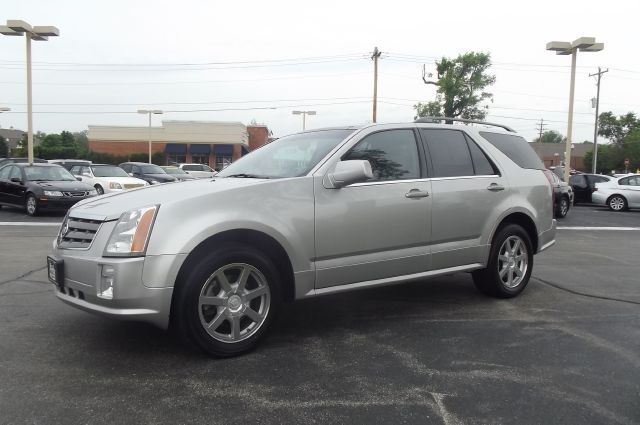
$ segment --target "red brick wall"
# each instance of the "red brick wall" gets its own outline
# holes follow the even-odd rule
[[[248,125],[247,130],[249,138],[248,143],[250,152],[262,146],[267,143],[269,134],[268,128],[263,126],[258,126],[254,127]]]
[[[148,142],[125,142],[103,141],[89,141],[89,150],[96,152],[125,156],[134,153],[148,153]],[[152,152],[164,152],[166,143],[154,142],[152,145]]]

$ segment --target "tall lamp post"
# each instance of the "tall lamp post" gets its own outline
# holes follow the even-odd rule
[[[568,182],[570,173],[571,161],[572,128],[573,124],[573,112],[575,85],[575,76],[577,51],[588,52],[595,52],[603,50],[605,44],[596,42],[594,37],[581,37],[572,42],[554,41],[547,43],[546,50],[554,51],[559,55],[572,55],[569,103],[568,119],[567,136],[565,150],[564,181]]]
[[[300,111],[296,110],[291,113],[294,115],[302,115],[303,117],[303,132],[306,128],[306,115],[316,115],[316,111]]]
[[[21,36],[25,35],[26,41],[27,88],[27,108],[28,130],[28,163],[33,164],[33,127],[32,118],[33,114],[32,107],[32,75],[31,52],[31,40],[41,41],[45,41],[51,36],[59,36],[59,29],[53,26],[32,26],[25,22],[20,20],[7,20],[6,25],[0,27],[0,34],[11,36]]]
[[[136,111],[140,114],[147,114],[148,116],[148,161],[151,165],[152,161],[152,148],[151,125],[151,116],[154,114],[163,114],[163,110],[148,110],[143,109]]]
[[[6,141],[7,149],[6,155],[7,153],[7,158],[11,157],[10,156],[10,151],[9,140],[7,137]],[[8,112],[12,110],[11,109],[7,107],[0,107],[0,113],[4,112]]]

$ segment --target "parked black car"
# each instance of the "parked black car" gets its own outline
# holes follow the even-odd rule
[[[610,181],[612,178],[608,176],[596,174],[577,174],[570,177],[569,182],[575,194],[575,203],[592,203],[592,194],[595,190],[595,183],[602,183]]]
[[[574,194],[570,185],[559,178],[556,174],[552,174],[553,178],[554,200],[554,216],[557,218],[564,218],[567,214],[574,201]]]
[[[28,158],[1,158],[0,161],[0,167],[1,167],[8,164],[15,163],[26,163],[28,162]],[[47,163],[47,161],[43,159],[38,158],[34,158],[34,163]]]
[[[147,181],[150,185],[171,182],[177,182],[176,178],[168,174],[160,167],[153,164],[137,162],[127,162],[118,165],[123,169],[131,176]]]
[[[35,216],[42,209],[59,209],[66,210],[80,200],[97,195],[96,190],[90,185],[77,181],[75,177],[62,167],[54,164],[35,163],[31,165],[24,163],[7,164],[0,168],[0,205],[24,207],[28,215]]]
[[[161,168],[166,172],[174,177],[180,181],[193,180],[197,179],[196,178],[196,177],[190,174],[189,174],[182,169],[178,167],[172,166],[162,166]]]
[[[75,166],[90,166],[93,162],[89,160],[77,159],[56,159],[54,160],[50,160],[47,162],[54,164],[59,165],[63,167],[69,171]]]

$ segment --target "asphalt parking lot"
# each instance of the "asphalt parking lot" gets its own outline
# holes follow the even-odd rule
[[[577,206],[561,221],[556,246],[535,258],[533,277],[526,291],[514,300],[495,300],[478,294],[466,273],[425,281],[307,300],[286,306],[269,336],[256,351],[237,359],[213,360],[183,346],[176,337],[148,325],[107,320],[70,308],[55,299],[53,286],[47,283],[44,265],[61,213],[32,219],[16,210],[0,209],[0,424],[103,423],[303,423],[566,424],[640,424],[640,229],[640,211],[615,213],[593,206]]]

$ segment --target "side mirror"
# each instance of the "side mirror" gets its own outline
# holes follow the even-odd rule
[[[82,177],[80,176],[76,176],[76,180],[78,181],[82,181]]]
[[[325,187],[338,189],[351,184],[365,181],[373,178],[373,173],[369,161],[365,160],[346,160],[337,163],[334,171],[327,174]]]
[[[10,180],[11,182],[16,183],[22,183],[22,180],[20,178],[16,177],[12,177]]]

